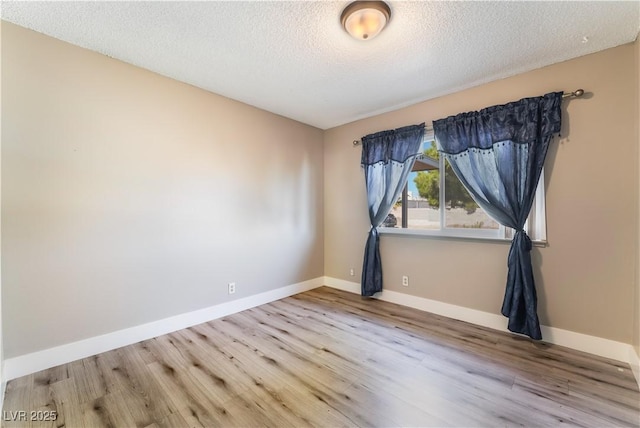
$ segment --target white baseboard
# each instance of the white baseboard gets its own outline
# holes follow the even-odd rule
[[[639,388],[640,390],[640,355],[637,353],[635,348],[631,346],[629,350],[629,363],[633,372]]]
[[[3,407],[4,399],[6,388],[6,382],[4,381],[3,380],[0,384],[0,411],[2,411]]]
[[[3,362],[1,351],[0,354],[0,411],[4,410],[3,409],[3,406],[6,388],[6,373],[4,367],[4,360]]]
[[[0,411],[2,411],[3,407],[4,400],[6,388],[6,381],[2,380],[2,382],[0,382]]]
[[[508,331],[506,318],[500,315],[485,312],[459,306],[388,290],[384,290],[375,296],[378,299],[414,308],[439,315],[502,331]],[[631,345],[624,343],[547,326],[541,326],[542,335],[545,342],[559,345],[600,356],[631,364],[629,357]],[[324,284],[330,287],[358,294],[361,292],[361,284],[329,277],[324,277]],[[638,381],[638,374],[634,372]]]
[[[156,337],[232,314],[315,288],[323,285],[323,276],[314,279],[291,285],[191,312],[110,333],[20,356],[11,358],[5,360],[3,375],[5,382],[22,376],[111,350]]]

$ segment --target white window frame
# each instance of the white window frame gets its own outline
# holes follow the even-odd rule
[[[397,227],[378,227],[379,233],[393,235],[406,235],[430,237],[439,237],[486,240],[491,241],[510,242],[513,236],[514,230],[501,225],[496,229],[449,228],[445,228],[445,214],[444,193],[445,179],[444,156],[440,156],[439,161],[440,180],[439,199],[440,229],[417,229]],[[541,246],[545,246],[547,241],[546,230],[545,183],[543,170],[538,185],[530,213],[524,228],[534,244]],[[423,142],[434,141],[433,133],[428,133]]]

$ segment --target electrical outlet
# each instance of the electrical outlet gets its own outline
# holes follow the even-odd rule
[[[355,274],[354,270],[352,267],[350,270],[350,276],[354,276]]]
[[[402,284],[403,286],[407,286],[408,288],[409,284],[409,277],[407,276],[402,276]]]
[[[236,285],[233,281],[232,283],[228,283],[228,294],[234,294],[236,290]]]

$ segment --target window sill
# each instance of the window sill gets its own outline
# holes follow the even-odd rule
[[[379,227],[377,229],[380,235],[390,235],[425,238],[448,239],[467,241],[479,241],[511,244],[511,239],[501,238],[490,236],[457,234],[454,232],[430,230],[406,229],[401,228]],[[545,240],[532,240],[532,245],[535,247],[544,247],[548,246],[548,242]]]

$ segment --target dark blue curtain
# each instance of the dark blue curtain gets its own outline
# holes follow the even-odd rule
[[[538,340],[542,339],[537,312],[537,298],[530,254],[532,246],[530,238],[523,229],[531,208],[551,137],[560,132],[562,91],[538,97],[524,99],[504,105],[491,107],[475,112],[464,113],[434,122],[434,132],[438,148],[450,163],[453,170],[475,200],[490,216],[503,225],[516,229],[508,257],[508,271],[505,295],[502,307],[502,314],[509,318],[508,327],[510,331],[523,334]]]
[[[382,267],[379,249],[379,236],[376,228],[382,223],[397,200],[404,187],[424,137],[425,123],[368,135],[362,138],[362,152],[361,163],[364,169],[368,204],[371,227],[365,249],[361,284],[362,288],[361,292],[363,296],[372,296],[376,293],[382,291]]]

